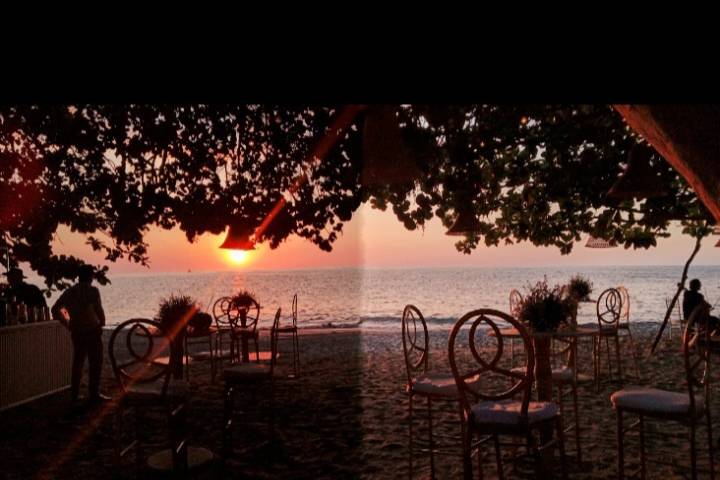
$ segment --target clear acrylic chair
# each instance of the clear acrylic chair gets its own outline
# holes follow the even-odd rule
[[[709,363],[711,339],[707,323],[710,309],[705,305],[700,305],[693,312],[684,330],[682,346],[687,390],[680,392],[670,391],[653,388],[627,388],[613,393],[610,398],[617,415],[618,475],[619,480],[625,478],[625,434],[637,428],[639,435],[639,473],[641,478],[645,479],[647,474],[644,429],[645,418],[672,421],[676,421],[687,426],[690,431],[690,446],[691,478],[696,479],[698,472],[697,464],[696,431],[704,422],[707,432],[710,477],[714,479],[714,464],[712,440],[712,426],[710,408],[710,378]],[[624,417],[629,414],[639,419],[627,428],[624,423]]]
[[[596,309],[598,325],[598,335],[594,346],[595,368],[596,387],[599,392],[600,379],[600,375],[602,368],[602,345],[604,340],[606,351],[606,356],[609,379],[611,382],[613,378],[613,363],[615,363],[617,378],[623,380],[622,362],[620,350],[619,335],[619,327],[622,309],[622,297],[619,291],[614,288],[608,288],[599,295],[596,304]],[[611,338],[615,349],[615,361],[613,362],[611,354]]]
[[[217,362],[221,363],[224,356],[226,356],[225,352],[223,349],[223,337],[227,336],[230,339],[231,326],[230,309],[232,298],[228,296],[217,298],[213,305],[212,310],[213,317],[216,325],[215,350],[215,357]]]
[[[224,393],[224,411],[222,432],[223,458],[224,462],[232,453],[232,443],[233,420],[236,393],[249,391],[255,398],[250,402],[245,405],[256,405],[257,389],[264,385],[270,387],[267,396],[262,398],[267,399],[269,411],[268,425],[271,438],[274,431],[274,404],[275,370],[277,354],[277,328],[282,310],[278,308],[274,319],[270,337],[271,356],[267,362],[253,362],[237,363],[228,367],[223,370],[223,376],[225,384]]]
[[[463,464],[464,478],[469,480],[472,476],[472,465],[471,458],[474,436],[478,439],[478,476],[482,479],[482,456],[479,448],[490,439],[494,443],[498,477],[503,478],[503,471],[500,439],[507,436],[524,440],[535,461],[535,473],[538,478],[547,478],[542,452],[555,447],[559,449],[562,477],[567,478],[564,444],[564,431],[558,405],[553,402],[535,402],[530,400],[535,362],[533,345],[524,326],[510,315],[492,309],[479,309],[465,314],[454,326],[450,336],[448,349],[450,365],[458,390],[464,427],[463,449],[464,459]],[[525,359],[523,371],[513,371],[507,367],[510,362],[503,358],[507,351],[500,329],[506,323],[520,332]],[[541,434],[554,430],[556,437],[548,439]],[[487,335],[487,331],[493,331],[494,335]],[[483,340],[496,343],[483,344]]]
[[[429,338],[427,325],[423,316],[419,309],[412,305],[407,305],[404,309],[402,319],[402,343],[407,376],[405,391],[408,396],[409,414],[409,462],[410,476],[412,476],[415,439],[413,433],[414,411],[414,401],[416,396],[427,401],[428,443],[427,448],[419,450],[429,453],[431,479],[435,477],[435,453],[458,455],[458,452],[440,451],[437,446],[433,430],[433,401],[446,401],[457,402],[458,398],[457,388],[454,379],[451,374],[433,373],[429,372]]]
[[[632,335],[632,331],[630,325],[630,304],[631,306],[629,291],[623,286],[619,286],[616,290],[620,293],[622,302],[620,320],[618,324],[618,336],[627,338],[631,355],[633,362],[636,380],[640,383],[640,375],[637,357],[637,349]]]
[[[292,323],[289,325],[283,325],[280,323],[277,328],[277,332],[278,342],[282,334],[291,335],[292,339],[292,345],[293,355],[292,359],[293,365],[293,377],[297,378],[299,376],[300,358],[299,340],[297,322],[298,315],[297,312],[298,297],[296,292],[293,297],[292,304]]]
[[[518,317],[519,309],[523,301],[523,297],[521,293],[516,289],[511,289],[509,296],[509,311],[512,316],[516,318]],[[511,353],[511,366],[515,367],[514,366],[515,360],[515,338],[509,338]]]
[[[147,319],[135,318],[123,322],[114,329],[109,340],[108,351],[112,369],[121,391],[118,397],[118,406],[115,419],[115,457],[118,464],[133,448],[136,453],[136,466],[139,471],[142,460],[142,444],[138,431],[145,413],[149,408],[162,408],[170,420],[170,414],[177,406],[185,403],[189,386],[185,380],[171,379],[172,368],[170,362],[162,361],[173,357],[173,343],[161,329],[159,322]],[[125,413],[128,408],[134,409],[134,440],[126,446],[123,445],[123,437]]]

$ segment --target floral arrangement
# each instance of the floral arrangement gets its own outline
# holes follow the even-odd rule
[[[198,310],[195,300],[186,295],[173,295],[161,300],[158,316],[159,321],[163,330],[169,330],[179,323],[184,321],[186,323],[190,321]]]
[[[527,292],[522,301],[519,305],[517,315],[520,320],[525,323],[533,330],[537,332],[551,332],[556,331],[559,326],[566,322],[572,311],[572,301],[563,298],[561,292],[561,286],[550,287],[546,279],[538,282],[533,286],[526,288]]]
[[[591,292],[593,291],[593,286],[592,281],[578,274],[571,278],[567,286],[569,297],[573,299],[577,302],[582,301],[587,301]]]
[[[241,290],[231,298],[231,305],[236,308],[243,309],[247,309],[255,305],[256,303],[255,297],[253,293],[248,290]]]

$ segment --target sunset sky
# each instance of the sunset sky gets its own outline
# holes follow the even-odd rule
[[[292,237],[273,251],[263,244],[240,263],[229,257],[229,251],[217,248],[225,236],[204,235],[196,243],[190,244],[180,230],[167,231],[153,228],[147,235],[151,265],[147,268],[122,260],[111,266],[111,273],[149,273],[199,271],[288,269],[342,267],[503,267],[583,265],[680,265],[685,262],[693,247],[693,239],[680,234],[679,228],[673,229],[671,238],[659,240],[658,247],[650,250],[600,249],[584,248],[584,240],[577,244],[570,255],[562,256],[556,248],[540,248],[528,243],[509,246],[491,247],[481,246],[470,255],[460,254],[454,247],[457,237],[445,236],[445,229],[438,219],[433,219],[424,231],[408,231],[396,219],[391,211],[381,212],[364,205],[346,225],[344,235],[335,243],[332,253],[324,252],[304,238]],[[73,254],[95,264],[104,263],[102,256],[92,251],[84,243],[84,238],[65,229],[59,229],[55,245],[57,253]],[[720,265],[720,248],[712,248],[718,237],[709,237],[705,242],[693,264]]]

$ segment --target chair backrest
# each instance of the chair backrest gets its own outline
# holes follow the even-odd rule
[[[690,404],[690,412],[695,412],[696,402],[702,391],[705,407],[709,408],[710,381],[711,377],[709,370],[710,364],[709,358],[711,351],[711,341],[710,337],[711,329],[709,325],[709,305],[702,304],[697,306],[687,320],[683,336],[683,353]]]
[[[426,323],[422,314],[418,308],[412,305],[406,305],[403,312],[402,319],[402,338],[403,350],[408,380],[408,385],[412,384],[413,379],[418,376],[427,372],[429,359],[429,337]]]
[[[162,380],[163,384],[162,394],[166,394],[171,372],[171,365],[169,359],[173,357],[173,344],[160,327],[160,323],[156,321],[142,318],[135,318],[126,321],[117,326],[111,334],[108,348],[110,360],[114,375],[120,386],[124,390],[137,383],[147,383]],[[158,361],[163,355],[167,361]]]
[[[260,307],[258,303],[255,299],[249,298],[249,304],[237,304],[232,298],[229,304],[228,316],[231,324],[236,328],[240,327],[246,329],[256,330],[260,312]]]
[[[509,296],[509,311],[512,316],[516,317],[520,306],[523,300],[522,294],[516,289],[511,289]]]
[[[213,306],[212,311],[213,315],[216,325],[219,329],[226,328],[230,328],[231,324],[230,315],[230,305],[233,298],[226,296],[217,299]]]
[[[623,286],[619,286],[616,290],[620,293],[622,302],[621,307],[620,320],[629,323],[630,311],[630,298],[628,290]]]
[[[271,350],[271,359],[270,363],[271,369],[271,374],[274,370],[274,367],[276,363],[277,359],[278,347],[278,343],[279,333],[278,333],[280,321],[281,313],[281,308],[278,308],[274,317],[272,329],[270,330]]]
[[[478,309],[465,314],[454,326],[450,336],[448,350],[449,362],[458,390],[460,403],[467,421],[472,418],[471,405],[479,400],[488,401],[499,401],[511,398],[518,394],[521,394],[521,421],[526,422],[533,378],[534,362],[534,354],[533,347],[526,329],[521,323],[508,314],[493,309]],[[511,370],[507,367],[510,363],[502,357],[510,351],[504,344],[505,340],[499,332],[502,324],[508,324],[519,332],[525,354],[525,366],[518,370]],[[483,340],[490,345],[482,346]],[[495,335],[487,335],[492,331]]]
[[[618,327],[622,309],[622,298],[620,292],[614,288],[608,288],[599,295],[596,305],[597,317],[600,328]]]
[[[293,297],[292,306],[292,315],[293,327],[297,327],[297,301],[298,301],[297,297],[297,293],[295,293]]]

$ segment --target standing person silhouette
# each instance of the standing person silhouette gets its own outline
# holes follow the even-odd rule
[[[683,298],[683,302],[682,306],[683,310],[683,316],[686,321],[690,316],[697,306],[704,304],[710,306],[703,296],[700,292],[701,287],[701,283],[699,279],[692,279],[689,284],[689,289],[685,290]],[[720,328],[720,319],[714,316],[709,316],[709,327],[714,330]]]
[[[66,290],[52,307],[53,318],[63,323],[70,330],[73,344],[73,357],[71,387],[71,399],[75,405],[79,399],[79,393],[80,381],[86,356],[89,364],[89,402],[96,403],[111,399],[99,392],[101,371],[103,358],[102,328],[105,324],[105,315],[102,307],[100,294],[98,289],[92,285],[94,270],[92,266],[82,265],[78,272],[78,282]]]

